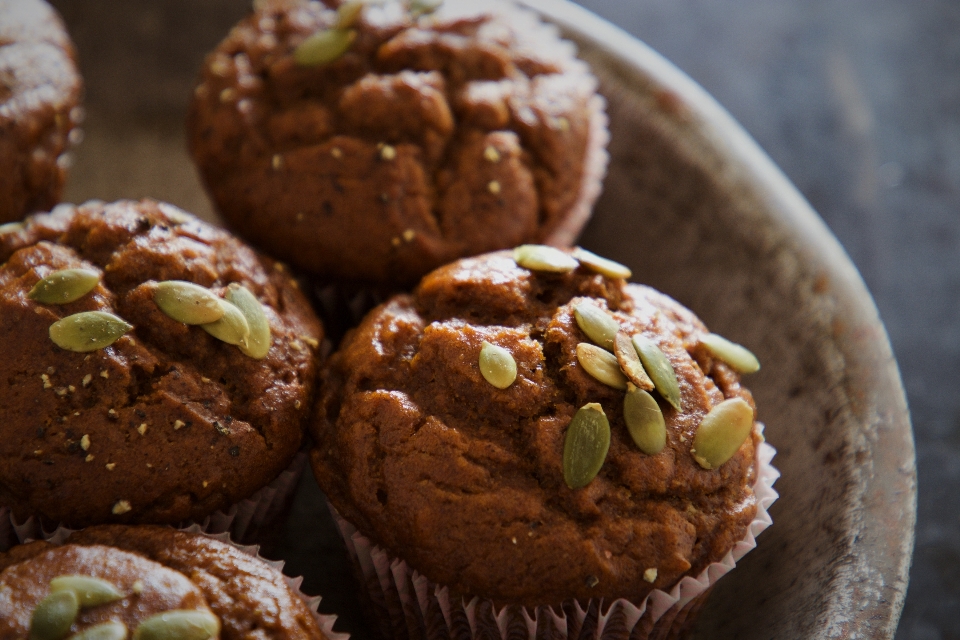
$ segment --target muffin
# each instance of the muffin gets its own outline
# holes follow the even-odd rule
[[[524,606],[533,618],[548,606],[596,624],[600,603],[623,602],[625,619],[650,625],[663,613],[666,594],[685,580],[702,579],[701,592],[727,567],[752,544],[752,536],[770,522],[764,512],[772,481],[752,398],[736,370],[752,371],[760,366],[748,351],[710,332],[692,312],[649,287],[624,282],[629,270],[579,249],[572,253],[541,246],[527,246],[454,262],[427,275],[411,295],[398,295],[371,312],[328,361],[311,429],[316,442],[310,461],[321,488],[344,521],[349,545],[372,547],[372,562],[382,568],[409,567],[412,584],[421,578],[447,589],[447,606],[456,609],[476,596],[492,610],[509,605]],[[391,599],[402,603],[404,586],[395,594],[371,594],[389,611]],[[667,607],[691,599],[679,590]],[[491,627],[503,631],[509,625],[498,617]]]
[[[606,163],[606,119],[593,76],[567,43],[529,12],[503,2],[357,2],[256,2],[254,13],[239,23],[205,61],[190,112],[187,130],[194,159],[220,214],[240,234],[266,251],[324,279],[388,286],[412,285],[428,271],[458,257],[535,241],[569,245],[586,222]]]
[[[237,638],[326,640],[325,625],[282,573],[257,557],[249,555],[232,545],[200,534],[180,532],[167,527],[108,525],[73,533],[62,546],[41,541],[19,546],[0,556],[0,637],[62,638],[86,631],[91,638],[117,639],[127,637],[158,638]],[[177,625],[192,625],[195,635],[174,634]]]
[[[7,382],[0,391],[0,510],[0,521],[81,527],[102,523],[177,523],[190,520],[199,522],[226,509],[245,525],[276,510],[270,503],[254,504],[241,514],[231,507],[281,476],[284,480],[263,499],[283,500],[297,481],[282,474],[297,454],[316,383],[317,351],[323,336],[322,327],[283,265],[261,256],[230,235],[167,204],[146,200],[59,206],[53,213],[30,216],[20,228],[0,234],[0,341],[4,346],[0,375]],[[37,536],[37,528],[19,533]]]
[[[79,139],[81,132],[75,128],[82,116],[81,108],[82,80],[77,69],[74,48],[57,13],[43,0],[0,0],[0,137],[0,223],[18,220],[28,213],[48,210],[59,201],[69,163],[68,147]]]

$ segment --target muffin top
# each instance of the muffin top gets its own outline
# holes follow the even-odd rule
[[[74,49],[56,12],[43,0],[0,0],[0,143],[0,223],[22,218],[25,214],[50,208],[57,202],[63,185],[68,162],[63,154],[70,142],[71,133],[82,115],[73,109],[79,104],[82,91],[82,81],[76,66]]]
[[[320,276],[385,284],[412,284],[427,271],[453,259],[540,238],[569,244],[587,219],[605,163],[605,120],[593,77],[568,44],[530,13],[504,2],[359,2],[267,0],[236,26],[205,62],[188,120],[192,151],[221,214],[246,238]]]
[[[69,629],[57,638],[109,623],[122,624],[131,634],[142,624],[156,627],[159,614],[166,613],[171,626],[178,618],[190,620],[214,632],[210,637],[227,639],[256,637],[273,640],[318,640],[326,638],[306,603],[289,587],[280,571],[226,543],[198,534],[185,533],[164,527],[108,525],[94,527],[72,534],[62,546],[40,541],[17,547],[0,557],[0,637],[25,637],[32,624],[59,617],[44,612],[43,600],[60,592],[86,588],[95,595],[80,599],[77,615],[62,615],[64,625],[72,619]]]
[[[316,375],[315,352],[323,335],[319,321],[282,266],[256,253],[229,235],[165,203],[123,201],[111,204],[93,202],[77,207],[62,205],[50,214],[37,215],[0,235],[0,341],[4,346],[0,378],[9,382],[0,388],[0,506],[10,507],[19,521],[36,514],[44,521],[77,527],[106,522],[168,523],[200,519],[253,493],[285,469],[300,446],[303,426],[313,395]],[[219,309],[224,321],[192,327],[169,315],[196,299],[176,300],[182,286]],[[231,344],[230,329],[252,328],[242,344]]]
[[[656,290],[595,272],[588,262],[616,275],[588,253],[580,264],[561,251],[549,250],[567,272],[550,272],[522,267],[508,251],[454,262],[427,275],[412,295],[399,295],[371,312],[328,361],[312,430],[317,442],[311,461],[321,487],[344,518],[425,576],[458,592],[529,606],[560,603],[568,598],[626,598],[638,603],[652,588],[666,588],[722,558],[744,535],[755,513],[756,449],[762,438],[749,392],[740,386],[738,374],[706,345],[713,336],[691,312]],[[614,323],[613,333],[655,346],[673,368],[679,411],[668,402],[662,372],[642,361],[654,384],[633,371],[629,385],[598,326],[597,313]],[[729,406],[745,413],[745,428],[722,459],[716,459],[716,442],[701,444],[697,434]],[[651,402],[643,409],[662,416],[659,445],[628,429],[625,412],[642,393]],[[609,426],[607,452],[590,433],[605,419]],[[597,365],[612,358],[614,372]]]

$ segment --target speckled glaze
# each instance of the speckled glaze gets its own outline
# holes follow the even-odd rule
[[[697,621],[695,638],[892,638],[902,605],[913,542],[916,494],[913,440],[899,374],[874,305],[849,258],[807,203],[742,129],[701,88],[646,46],[573,4],[555,0],[525,0],[574,40],[598,77],[609,107],[611,164],[602,197],[581,243],[589,249],[632,266],[635,280],[659,288],[693,310],[714,330],[752,349],[764,366],[750,381],[769,440],[777,449],[780,499],[771,510],[775,525],[759,537],[759,546],[718,583]],[[86,3],[56,2],[77,42],[89,88],[87,129],[66,194],[71,201],[151,195],[212,218],[211,210],[187,157],[182,122],[202,57],[250,7],[246,0],[167,0],[149,5],[111,0],[91,0]],[[344,585],[349,569],[312,483],[303,486],[283,545],[273,555],[288,559],[317,589],[359,640],[375,637]]]

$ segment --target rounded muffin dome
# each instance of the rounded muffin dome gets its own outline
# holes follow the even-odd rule
[[[61,206],[0,234],[0,379],[7,381],[0,390],[0,503],[20,522],[33,515],[48,524],[62,523],[75,527],[106,522],[172,523],[201,519],[246,497],[274,479],[291,461],[299,447],[316,380],[316,350],[324,335],[318,320],[282,265],[260,256],[230,235],[168,205],[147,200]],[[160,293],[171,283],[197,295],[180,301],[190,313],[196,300],[214,305],[224,319],[200,327],[180,321]],[[228,319],[249,330],[242,343],[222,330]]]
[[[88,638],[253,638],[297,640],[327,640],[319,618],[278,569],[228,543],[198,534],[179,531],[166,527],[109,525],[90,528],[71,534],[62,545],[39,541],[16,547],[0,556],[0,637],[35,638],[65,638],[84,632]],[[55,623],[60,623],[62,632],[54,633]],[[77,606],[69,607],[72,592]],[[182,627],[194,633],[183,633]]]
[[[29,213],[47,210],[59,201],[69,162],[64,152],[81,134],[75,128],[82,116],[79,106],[82,92],[82,81],[76,65],[74,48],[58,15],[47,3],[40,0],[0,0],[0,137],[0,223],[17,220]]]
[[[665,588],[721,559],[745,534],[758,506],[752,489],[757,473],[756,450],[762,440],[750,393],[739,384],[739,375],[704,342],[710,334],[694,314],[663,294],[613,276],[622,271],[586,253],[582,262],[551,248],[545,255],[502,252],[457,261],[426,276],[412,295],[398,295],[371,312],[328,361],[312,429],[316,442],[311,461],[320,486],[341,515],[361,532],[431,580],[464,595],[477,595],[503,604],[554,605],[570,599],[623,598],[639,603],[653,588]],[[623,336],[664,357],[678,393],[674,398],[654,361],[642,361],[652,381],[633,371],[627,379],[610,350]],[[659,444],[630,434],[637,425],[626,420],[629,397],[649,397],[651,414],[662,415]],[[734,407],[746,429],[733,439],[702,441],[706,416],[717,424],[718,407]],[[590,430],[606,421],[608,448]]]
[[[193,155],[220,213],[235,230],[258,245],[319,276],[381,284],[408,284],[451,259],[535,240],[569,244],[588,218],[605,164],[606,121],[595,80],[567,43],[529,12],[504,2],[481,1],[345,3],[266,1],[236,26],[205,62],[192,106],[188,126]]]

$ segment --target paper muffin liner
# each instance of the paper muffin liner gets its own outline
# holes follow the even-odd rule
[[[212,534],[229,533],[232,538],[244,543],[259,541],[267,534],[286,511],[293,497],[307,462],[307,453],[299,451],[289,466],[272,481],[248,497],[223,510],[215,512],[198,523],[184,522],[182,526],[197,525],[203,532]],[[55,532],[69,529],[59,524],[51,530],[46,529],[38,517],[30,516],[22,522],[18,522],[8,507],[0,506],[0,552],[29,539],[51,540]]]
[[[771,464],[776,450],[764,441],[758,449],[758,474],[753,488],[757,501],[757,512],[744,537],[718,562],[710,564],[696,577],[685,576],[668,591],[654,590],[643,601],[636,604],[621,598],[607,604],[600,598],[584,602],[569,600],[559,607],[539,606],[532,612],[525,607],[509,605],[498,609],[492,601],[476,597],[456,601],[447,587],[432,582],[372,542],[339,515],[333,506],[328,504],[345,542],[369,606],[376,617],[383,637],[404,640],[658,640],[681,637],[690,627],[716,581],[735,567],[736,562],[756,546],[756,536],[773,523],[767,509],[779,496],[772,486],[780,474]]]
[[[283,573],[284,560],[272,561],[259,555],[259,545],[246,545],[232,540],[229,532],[212,533],[204,530],[200,524],[195,523],[188,526],[175,528],[182,533],[200,534],[230,545],[244,554],[260,561],[281,573],[285,583],[307,606],[324,635],[330,640],[349,640],[349,634],[334,631],[333,626],[337,618],[336,614],[320,614],[318,608],[321,601],[321,596],[308,596],[299,589],[303,581],[303,577],[290,577]],[[77,530],[60,526],[51,532],[43,534],[42,540],[58,546],[66,543],[69,536]],[[30,542],[42,538],[29,538],[22,539],[23,543]]]

